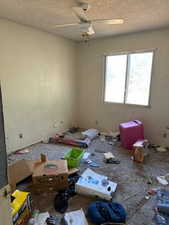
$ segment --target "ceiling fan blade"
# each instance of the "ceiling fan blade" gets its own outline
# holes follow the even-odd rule
[[[87,32],[89,34],[87,35],[91,35],[95,34],[95,33],[94,29],[92,25],[90,25]]]
[[[75,7],[77,6],[73,7],[72,8],[75,14],[79,19],[81,22],[88,22],[89,21],[84,11],[81,7]]]
[[[63,28],[61,27],[65,28],[63,27],[76,26],[80,24],[78,23],[74,23],[70,24],[58,24],[53,26],[57,28]]]
[[[111,25],[117,25],[125,23],[124,22],[124,20],[122,19],[95,19],[97,20],[93,20],[90,22],[97,24],[111,24],[109,25],[113,24]]]

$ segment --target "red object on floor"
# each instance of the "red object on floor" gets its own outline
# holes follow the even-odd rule
[[[119,124],[120,134],[121,142],[123,147],[127,149],[132,150],[133,146],[134,143],[139,140],[143,140],[144,138],[144,128],[142,122],[138,120],[135,120],[127,122]]]

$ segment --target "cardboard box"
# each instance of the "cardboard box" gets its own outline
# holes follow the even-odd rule
[[[12,192],[15,191],[16,187],[16,184],[28,177],[32,175],[33,165],[34,161],[30,160],[26,160],[22,159],[24,160],[20,160],[13,164],[8,166],[8,177],[9,183],[11,187],[11,190]]]
[[[34,191],[39,192],[40,192],[56,191],[64,189],[68,187],[68,172],[67,161],[65,160],[54,160],[56,161],[37,162],[34,164],[33,171],[32,179],[33,181],[33,187]]]
[[[26,192],[21,192],[23,191],[16,190],[12,195],[13,200],[12,200],[11,204],[12,214],[12,220],[14,225],[25,225],[28,220],[30,217],[32,210],[31,198],[30,193]]]
[[[78,194],[88,195],[89,196],[100,197],[101,199],[110,200],[112,199],[112,195],[115,191],[117,186],[117,184],[108,180],[107,177],[96,173],[90,169],[86,169],[77,182],[75,186],[75,189]]]

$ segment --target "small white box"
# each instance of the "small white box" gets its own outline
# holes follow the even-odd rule
[[[84,195],[99,197],[106,200],[111,200],[112,196],[112,194],[116,191],[117,183],[116,183],[109,181],[107,177],[96,173],[90,169],[86,169],[77,182],[75,186],[76,193]]]
[[[79,210],[71,212],[65,214],[64,218],[67,223],[67,225],[88,225],[88,223],[86,219],[85,215],[82,209],[80,210]]]

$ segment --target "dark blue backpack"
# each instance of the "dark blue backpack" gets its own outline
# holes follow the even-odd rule
[[[97,225],[99,225],[103,223],[109,222],[120,223],[125,223],[126,217],[126,212],[124,208],[121,204],[114,202],[104,202],[98,201],[90,204],[88,208],[88,215],[93,223]]]

